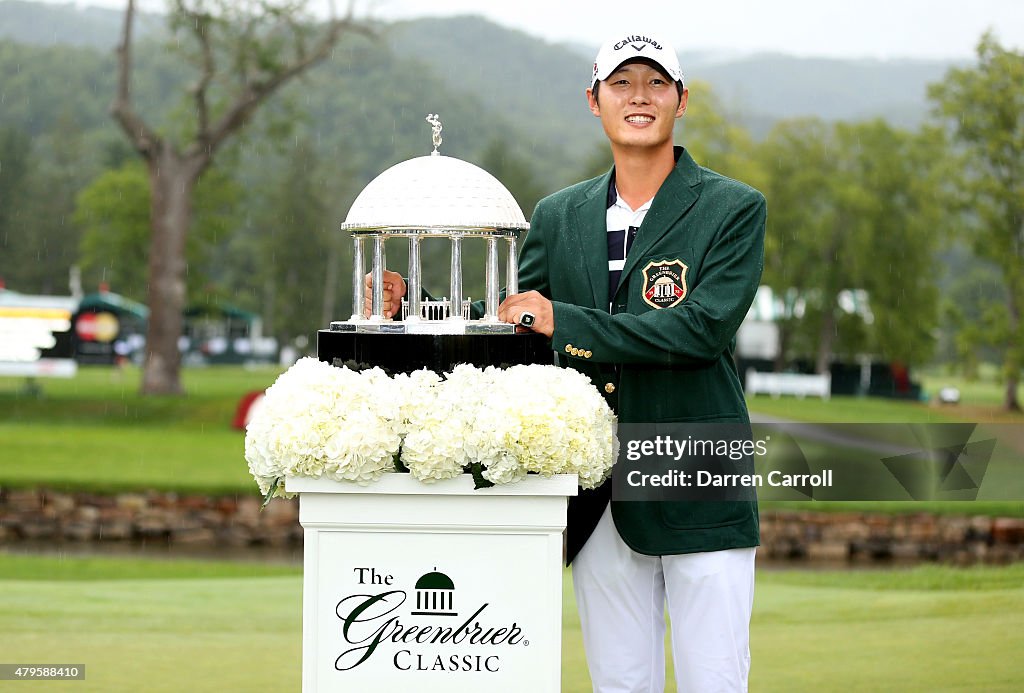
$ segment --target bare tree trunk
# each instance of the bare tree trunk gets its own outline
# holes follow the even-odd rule
[[[818,347],[815,365],[815,374],[823,375],[830,372],[831,356],[837,328],[836,314],[839,289],[832,285],[835,280],[834,276],[826,282],[825,303],[821,328],[819,334]],[[842,239],[846,233],[846,224],[842,223],[834,230],[830,243],[824,251],[821,258],[824,263],[833,263],[838,261],[838,253],[842,243]]]
[[[278,299],[277,280],[274,272],[268,272],[266,278],[263,288],[263,314],[264,318],[265,334],[273,336],[278,340],[279,346],[283,346],[283,342],[279,336],[277,303]]]
[[[1019,354],[1022,347],[1018,344],[1012,344],[1006,358],[1007,382],[1003,408],[1009,411],[1021,411],[1021,406],[1017,397],[1017,390],[1019,383],[1019,374],[1021,366]],[[1015,336],[1020,334],[1021,315],[1017,297],[1018,287],[1016,282],[1012,281],[1008,282],[1008,299],[1007,303],[1009,335]]]
[[[1017,391],[1019,384],[1019,378],[1015,376],[1008,377],[1004,403],[1004,408],[1008,411],[1021,411],[1021,407],[1017,395]]]
[[[150,309],[147,330],[146,353],[142,384],[142,394],[183,395],[180,379],[180,357],[178,343],[183,331],[183,314],[186,298],[186,276],[185,244],[192,213],[191,205],[193,189],[197,175],[187,161],[183,160],[166,144],[150,162],[149,171],[152,197],[151,212],[151,242],[149,256],[148,304]]]
[[[786,364],[786,355],[788,351],[790,334],[789,326],[781,320],[776,322],[778,329],[777,351],[773,363],[773,371],[778,373],[784,371]]]
[[[819,334],[818,347],[815,365],[815,373],[820,374],[825,374],[829,372],[831,359],[832,346],[834,342],[836,326],[835,314],[835,310],[834,306],[830,306],[825,312],[823,317],[821,330]]]

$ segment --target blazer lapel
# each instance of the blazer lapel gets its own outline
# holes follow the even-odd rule
[[[576,231],[575,242],[575,252],[585,266],[594,307],[607,310],[609,304],[608,289],[608,261],[606,220],[607,206],[607,192],[611,175],[610,171],[595,181],[588,191],[586,197],[576,205],[573,211],[575,218],[569,228]]]
[[[657,193],[642,223],[636,238],[627,256],[619,282],[618,292],[628,283],[628,275],[636,269],[640,261],[671,229],[699,198],[701,182],[700,169],[684,149],[681,153],[675,166]]]

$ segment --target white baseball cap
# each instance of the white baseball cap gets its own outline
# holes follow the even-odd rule
[[[621,65],[627,61],[641,58],[650,60],[659,65],[671,79],[684,85],[684,77],[675,51],[669,42],[656,34],[644,33],[629,33],[620,35],[605,42],[600,49],[595,60],[592,77],[591,88],[599,81],[604,80]]]

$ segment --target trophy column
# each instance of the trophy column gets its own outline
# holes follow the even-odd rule
[[[407,314],[404,319],[411,322],[421,321],[422,267],[420,248],[421,240],[419,236],[413,234],[409,239],[408,267]]]
[[[365,288],[364,284],[365,268],[365,264],[363,252],[363,238],[359,235],[353,233],[353,286],[353,310],[351,318],[352,321],[362,321],[364,318],[363,314],[365,299]]]
[[[451,244],[450,287],[450,299],[449,320],[462,320],[462,236],[458,233],[454,233],[450,236]]]
[[[508,237],[508,251],[506,273],[506,296],[514,295],[519,293],[518,288],[517,242],[516,236],[512,235]]]
[[[383,273],[386,262],[385,253],[385,238],[379,234],[373,235],[372,282],[371,320],[379,321],[384,319],[383,312]]]
[[[486,285],[485,302],[485,313],[482,320],[489,322],[497,322],[497,312],[499,300],[499,290],[498,286],[499,280],[498,241],[497,237],[489,236],[486,240],[487,244],[486,267],[485,281]]]

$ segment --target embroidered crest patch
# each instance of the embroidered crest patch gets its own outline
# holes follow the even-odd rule
[[[680,260],[668,260],[657,262],[651,261],[642,270],[644,278],[642,293],[645,302],[655,308],[668,308],[678,305],[685,297],[687,293],[686,274],[689,267]]]

